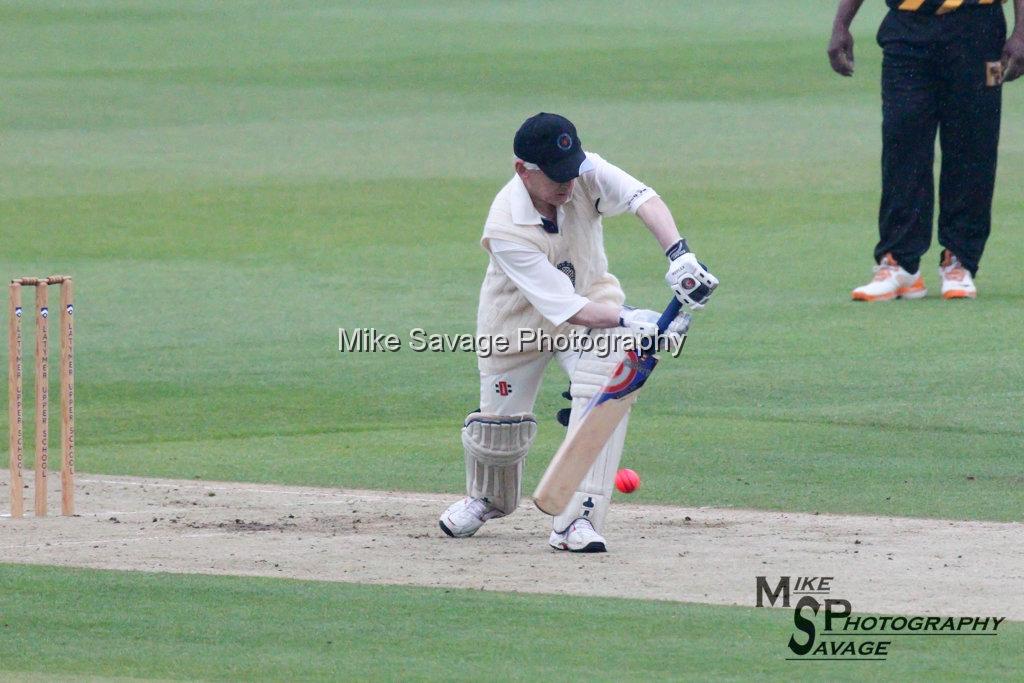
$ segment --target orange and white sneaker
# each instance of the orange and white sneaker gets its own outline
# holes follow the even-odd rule
[[[886,301],[898,298],[911,299],[918,299],[926,296],[927,290],[919,271],[913,275],[901,267],[890,254],[886,254],[874,269],[874,279],[869,283],[857,288],[852,291],[852,300],[857,301]]]
[[[943,299],[976,298],[977,290],[970,273],[960,262],[956,255],[947,249],[943,254],[943,258],[939,270],[941,281],[941,295]]]

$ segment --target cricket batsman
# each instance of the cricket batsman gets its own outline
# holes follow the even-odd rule
[[[670,210],[654,190],[597,155],[584,150],[573,123],[560,115],[541,112],[525,121],[514,136],[515,174],[493,199],[480,244],[491,255],[478,302],[477,334],[513,340],[507,352],[478,357],[480,380],[480,407],[466,417],[461,434],[465,452],[467,496],[449,507],[440,517],[440,527],[449,537],[472,537],[486,521],[513,514],[520,500],[524,463],[537,429],[534,404],[546,366],[554,357],[569,377],[571,408],[566,424],[573,428],[591,397],[600,391],[625,353],[611,344],[588,351],[545,349],[539,341],[520,344],[520,330],[535,330],[550,338],[569,334],[646,337],[657,335],[658,312],[626,306],[619,281],[609,271],[603,244],[602,217],[633,212],[650,231],[670,260],[666,282],[681,302],[695,309],[703,308],[719,281],[699,262],[680,235]],[[601,534],[622,452],[629,415],[625,415],[563,513],[553,518],[549,543],[554,549],[576,552],[604,552],[607,544]],[[678,337],[685,322],[677,317],[666,333]]]

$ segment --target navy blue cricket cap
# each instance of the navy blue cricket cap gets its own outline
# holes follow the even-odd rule
[[[568,119],[556,114],[541,112],[527,119],[516,132],[514,140],[514,153],[520,159],[537,165],[552,180],[560,183],[569,181],[592,168],[592,163],[588,161],[575,127]]]

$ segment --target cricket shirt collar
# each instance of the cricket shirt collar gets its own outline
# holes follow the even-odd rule
[[[562,222],[564,214],[564,207],[559,206],[556,210],[556,223],[546,219],[538,212],[521,178],[517,174],[513,179],[510,198],[511,212],[513,222],[518,225],[534,225],[542,227],[548,233],[558,233],[558,227]]]

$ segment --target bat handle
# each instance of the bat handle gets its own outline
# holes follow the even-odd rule
[[[681,309],[682,303],[677,298],[673,297],[671,301],[657,322],[659,333],[663,334],[671,323],[678,315]]]
[[[678,315],[682,306],[681,302],[674,297],[671,301],[660,317],[657,324],[659,335],[664,334],[672,322]],[[655,338],[651,337],[641,340],[640,345],[640,352],[647,354],[652,353],[656,348]]]

